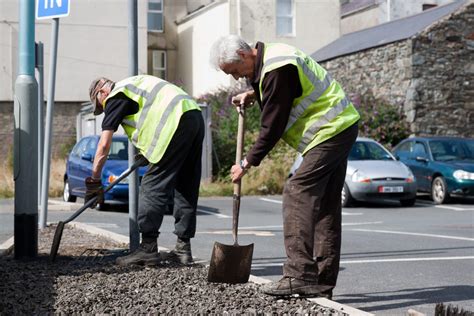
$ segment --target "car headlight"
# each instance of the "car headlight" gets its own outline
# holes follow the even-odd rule
[[[474,180],[474,173],[469,172],[462,170],[456,170],[453,174],[454,177],[458,180]]]
[[[370,183],[371,181],[371,179],[367,177],[364,173],[358,170],[352,175],[351,179],[353,182],[366,183]]]
[[[114,175],[110,175],[108,178],[108,182],[111,183],[116,180],[119,176]],[[128,184],[129,182],[129,181],[128,177],[127,177],[123,179],[118,183],[124,184]]]
[[[404,180],[408,183],[413,183],[415,180],[415,178],[413,174],[409,168],[408,171],[408,177]]]

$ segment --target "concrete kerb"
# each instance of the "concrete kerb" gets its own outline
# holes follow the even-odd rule
[[[128,244],[129,242],[129,237],[86,224],[74,221],[66,224],[95,235],[102,236],[110,239],[119,243]],[[324,298],[309,298],[308,300],[322,306],[343,312],[351,316],[368,316],[375,315],[343,304]],[[12,237],[0,246],[0,256],[2,256],[10,254],[13,248],[14,238]],[[265,284],[271,282],[271,280],[252,275],[250,275],[249,281],[258,284]],[[159,247],[159,251],[169,251],[169,249],[163,247]],[[204,261],[195,261],[200,263],[204,263]]]

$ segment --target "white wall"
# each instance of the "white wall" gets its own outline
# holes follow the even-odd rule
[[[230,77],[221,72],[214,69],[210,66],[209,59],[211,46],[218,37],[229,34],[229,6],[228,2],[225,2],[216,4],[193,17],[183,22],[178,25],[178,36],[179,40],[178,51],[178,75],[177,82],[182,84],[183,89],[191,95],[197,97],[219,86],[228,86],[230,83]]]
[[[277,36],[276,31],[276,0],[240,0],[241,4],[241,15],[242,37],[251,42],[261,41],[266,42],[280,42],[295,46],[304,52],[310,54],[322,47],[337,39],[340,35],[340,8],[339,1],[331,0],[294,0],[295,24],[295,33],[293,37],[281,36]]]
[[[119,80],[128,76],[128,0],[70,0],[70,16],[60,19],[59,32],[55,101],[88,101],[88,88],[92,80],[99,76],[106,76],[113,80]],[[12,29],[18,29],[18,0],[0,0],[0,7],[0,74],[0,100],[11,100],[12,96],[7,92],[13,89],[11,78],[15,81],[17,64],[11,65],[16,59],[8,56],[8,51],[13,51],[13,55],[18,55],[17,47],[11,47],[8,36]],[[138,1],[138,13],[139,73],[147,73],[147,59],[146,1]],[[43,41],[45,52],[45,98],[48,90],[51,26],[51,20],[36,20],[36,34],[35,41]]]

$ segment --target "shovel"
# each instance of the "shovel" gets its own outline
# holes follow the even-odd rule
[[[88,208],[92,206],[97,201],[97,195],[87,202],[79,209],[65,221],[59,221],[59,222],[55,231],[50,253],[50,261],[53,262],[55,261],[59,248],[61,239],[65,224],[70,222],[76,218]],[[112,182],[104,189],[104,193],[108,192],[111,189],[118,183],[131,174],[134,170],[143,165],[148,161],[141,155],[134,163],[134,164],[127,169],[116,179]]]
[[[241,182],[240,180],[234,184],[233,205],[233,221],[232,232],[234,245],[225,245],[218,242],[214,243],[210,264],[208,275],[208,281],[211,282],[236,284],[237,283],[244,283],[248,282],[250,274],[253,251],[253,244],[245,245],[238,245],[238,224],[240,205]],[[236,155],[236,164],[239,164],[242,158],[244,134],[244,107],[242,106],[237,108],[239,113],[237,142]]]

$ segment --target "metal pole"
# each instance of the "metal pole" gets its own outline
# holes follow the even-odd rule
[[[53,18],[52,23],[50,65],[50,70],[48,86],[48,94],[46,116],[45,139],[43,158],[42,181],[40,223],[40,227],[46,227],[47,217],[48,198],[50,170],[51,142],[53,125],[52,127],[55,89],[56,69],[57,53],[58,42],[59,18]]]
[[[21,0],[19,6],[19,70],[15,85],[14,116],[14,174],[15,188],[14,211],[14,253],[16,259],[35,258],[38,252],[38,215],[37,184],[38,167],[36,159],[30,159],[37,156],[38,144],[37,131],[38,101],[38,86],[34,75],[35,53],[35,28],[34,1]]]
[[[38,71],[38,167],[38,201],[41,201],[41,186],[42,180],[41,173],[41,169],[43,157],[44,130],[44,46],[42,42],[38,42],[36,46],[36,67]],[[45,227],[40,226],[41,229]],[[41,208],[41,206],[38,207]]]
[[[138,173],[136,169],[129,177],[129,225],[130,247],[130,252],[138,248],[140,241],[137,219],[138,207]],[[129,16],[128,15],[129,37],[129,75],[133,76],[138,74],[138,30],[137,21],[138,19],[137,0],[128,0]],[[129,167],[134,163],[134,158],[137,153],[136,149],[133,144],[129,141],[128,151]]]

